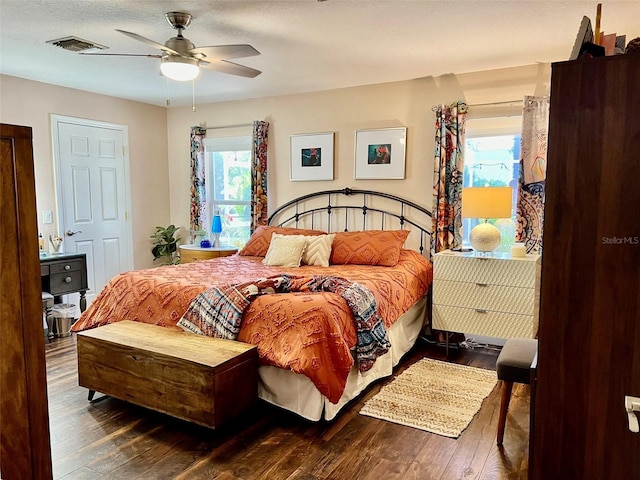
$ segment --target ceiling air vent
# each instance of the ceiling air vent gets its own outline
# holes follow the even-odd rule
[[[70,36],[62,38],[53,40],[45,42],[53,45],[70,51],[77,52],[94,49],[100,50],[104,50],[109,48],[106,46],[101,45],[76,37]]]

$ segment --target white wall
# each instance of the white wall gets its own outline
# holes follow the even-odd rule
[[[167,148],[167,112],[165,108],[32,81],[8,76],[0,76],[0,123],[32,126],[39,231],[46,237],[60,232],[55,222],[56,208],[54,169],[52,149],[50,114],[56,114],[118,124],[127,125],[129,134],[130,179],[131,185],[131,207],[130,218],[133,235],[133,252],[134,268],[144,268],[152,265],[151,246],[149,236],[157,225],[168,225],[170,218],[170,203]],[[53,210],[54,224],[42,224],[42,210]]]
[[[171,108],[168,113],[168,146],[171,201],[171,222],[184,227],[187,233],[189,222],[189,127],[196,125],[216,127],[249,123],[256,119],[270,122],[268,153],[269,157],[268,185],[270,210],[295,197],[312,191],[345,187],[380,190],[406,198],[431,209],[434,141],[434,114],[431,109],[433,105],[461,100],[474,104],[520,100],[526,95],[548,94],[550,75],[550,65],[532,65],[484,72],[423,78],[413,80],[311,93],[254,99],[197,106],[196,113],[190,108]],[[404,180],[354,180],[354,143],[356,130],[393,127],[407,126],[406,174]],[[289,177],[289,144],[290,134],[335,132],[334,181],[290,182]],[[520,114],[522,104],[470,107],[470,117]]]
[[[532,65],[506,69],[436,77],[319,92],[201,105],[193,113],[191,108],[165,108],[7,76],[0,76],[0,123],[32,126],[33,137],[39,228],[46,236],[57,233],[57,225],[43,225],[41,213],[45,210],[55,211],[55,188],[50,121],[51,113],[125,125],[129,127],[132,205],[131,217],[134,247],[134,269],[152,266],[149,238],[155,226],[173,223],[184,228],[182,235],[188,237],[189,213],[189,130],[192,125],[223,126],[249,123],[255,120],[269,120],[269,205],[271,209],[298,195],[321,189],[350,187],[380,190],[404,197],[430,209],[434,142],[434,115],[430,108],[436,104],[464,100],[471,105],[522,99],[523,95],[548,94],[550,74],[549,65]],[[404,180],[353,180],[355,130],[407,126],[406,176]],[[289,181],[289,136],[295,134],[335,131],[335,181],[293,182]],[[470,106],[469,117],[510,115],[520,110],[519,105]]]

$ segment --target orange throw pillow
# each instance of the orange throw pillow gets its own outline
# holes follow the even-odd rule
[[[332,245],[332,251],[330,259],[330,264],[347,264],[393,266],[397,265],[402,247],[409,233],[409,230],[370,230],[372,231],[337,232]]]
[[[286,227],[275,227],[260,225],[254,232],[246,244],[238,253],[239,255],[248,256],[258,256],[265,257],[269,247],[273,233],[284,235],[323,235],[327,233],[319,230],[301,229]]]

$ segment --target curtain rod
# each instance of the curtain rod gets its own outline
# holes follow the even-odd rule
[[[467,104],[463,101],[460,102],[463,103],[468,107],[473,107],[490,106],[507,104],[511,104],[518,103],[522,104],[523,100],[524,99],[521,99],[517,100],[511,100],[507,101],[495,102],[476,104]],[[432,107],[432,111],[435,112],[437,111],[440,105],[433,105]],[[459,102],[454,102],[454,104],[459,103],[461,103]]]
[[[476,104],[469,104],[468,107],[490,106],[497,105],[511,104],[518,103],[522,103],[524,99],[519,99],[517,100],[511,100],[507,101],[495,102]]]
[[[206,127],[205,126],[205,130],[218,129],[236,128],[240,127],[244,127],[253,126],[253,123],[248,123],[244,124],[240,124],[224,126]]]

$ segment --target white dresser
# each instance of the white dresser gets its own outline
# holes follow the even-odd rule
[[[540,261],[540,255],[528,255],[523,258],[512,258],[499,254],[493,257],[483,257],[465,253],[458,253],[448,250],[436,254],[433,259],[434,278],[433,283],[433,329],[497,338],[532,338],[537,334],[538,324]]]

